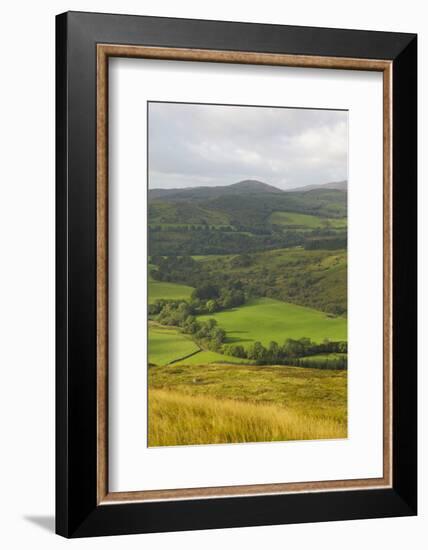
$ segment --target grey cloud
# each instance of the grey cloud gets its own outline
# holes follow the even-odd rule
[[[338,111],[184,104],[159,103],[149,103],[149,184],[150,188],[227,185],[243,179],[257,179],[284,189],[310,184],[315,184],[347,178],[348,112]]]

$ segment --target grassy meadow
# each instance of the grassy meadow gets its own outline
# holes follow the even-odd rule
[[[149,327],[149,364],[165,365],[175,360],[189,356],[191,354],[199,351],[199,347],[191,339],[187,338],[181,333],[172,327],[165,327],[157,326],[150,322]]]
[[[347,386],[346,372],[341,371],[323,371],[315,369],[275,366],[269,367],[212,365],[156,367],[149,370],[149,446],[186,445],[212,443],[254,442],[346,438],[347,434],[346,398]]]
[[[149,407],[150,415],[148,441],[150,446],[167,446],[261,442],[332,439],[346,438],[346,430],[341,423],[332,420],[300,414],[290,409],[284,409],[274,406],[205,397],[193,397],[175,392],[152,389],[149,394]]]
[[[215,363],[220,363],[237,364],[248,363],[248,360],[246,360],[211,351],[205,351],[192,341],[189,337],[173,327],[166,327],[150,322],[148,334],[149,350],[149,364],[153,365],[164,366],[171,364],[178,365],[197,365]]]
[[[269,223],[285,226],[291,228],[304,228],[308,229],[325,228],[329,227],[336,229],[341,229],[346,228],[347,224],[346,218],[323,218],[323,217],[306,214],[302,214],[293,212],[273,212],[269,219]]]
[[[178,284],[171,282],[167,282],[157,281],[152,274],[157,270],[155,266],[149,263],[148,268],[148,300],[149,304],[153,303],[157,300],[163,299],[168,300],[178,300],[182,299],[185,300],[189,299],[194,289],[188,285]]]
[[[153,303],[157,300],[161,299],[178,300],[182,299],[185,300],[190,298],[193,288],[186,285],[171,283],[167,282],[149,281],[148,286],[148,298],[149,304]]]
[[[249,301],[241,307],[223,311],[207,316],[202,316],[201,319],[205,320],[210,317],[215,318],[219,325],[225,329],[227,334],[227,342],[239,343],[245,346],[255,341],[259,341],[265,345],[272,341],[282,342],[286,338],[295,338],[308,337],[315,341],[319,342],[327,338],[333,340],[341,340],[346,339],[347,329],[346,319],[342,317],[330,317],[324,313],[313,309],[292,304],[269,298],[257,298]]]

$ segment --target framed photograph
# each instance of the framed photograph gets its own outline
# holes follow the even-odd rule
[[[57,16],[57,379],[56,439],[57,443],[57,534],[76,537],[415,515],[417,510],[416,325],[416,97],[417,37],[410,34],[70,12]]]

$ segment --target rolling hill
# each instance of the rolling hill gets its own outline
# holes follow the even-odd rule
[[[343,191],[347,192],[348,188],[348,183],[346,179],[341,181],[334,182],[330,182],[323,184],[315,184],[284,190],[287,192],[305,192],[313,190],[328,189]]]
[[[346,226],[347,192],[322,186],[306,191],[285,192],[257,180],[245,180],[229,186],[204,187],[164,190],[150,190],[149,195],[148,213],[149,233],[149,254],[157,256],[181,255],[234,254],[263,251],[298,246],[319,249],[340,249],[346,246],[347,230]]]
[[[205,186],[163,189],[159,188],[149,189],[149,196],[150,200],[162,199],[177,200],[203,200],[220,196],[227,195],[251,193],[253,194],[270,193],[292,193],[297,192],[301,193],[316,190],[335,190],[347,192],[348,182],[345,180],[320,184],[311,184],[284,190],[261,181],[257,180],[247,179],[229,185],[209,187]]]
[[[169,189],[149,189],[149,200],[154,200],[158,199],[165,200],[204,200],[220,196],[247,193],[283,193],[280,189],[260,181],[256,180],[243,180],[236,183],[224,186],[200,187],[177,188]]]
[[[317,186],[304,192],[300,189],[286,192],[261,182],[253,180],[246,180],[228,186],[187,188],[166,190],[156,189],[149,191],[149,204],[148,211],[150,225],[170,223],[221,225],[226,224],[249,226],[253,224],[264,224],[274,211],[296,212],[301,214],[316,215],[323,217],[346,217],[347,195],[345,191],[323,186]]]
[[[347,314],[347,259],[345,250],[330,251],[326,250],[305,250],[301,248],[286,248],[241,255],[217,255],[195,256],[194,260],[189,259],[185,268],[179,270],[169,264],[160,270],[156,275],[161,278],[165,286],[170,284],[175,288],[176,297],[180,298],[188,286],[181,291],[179,283],[197,287],[205,283],[227,286],[238,280],[250,296],[271,298],[308,307],[337,315]],[[161,297],[157,292],[157,298]]]

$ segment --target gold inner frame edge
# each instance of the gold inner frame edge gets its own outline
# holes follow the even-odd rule
[[[96,253],[97,257],[97,357],[96,361],[97,377],[97,505],[150,501],[232,497],[292,493],[385,488],[392,486],[392,414],[393,410],[392,395],[392,75],[393,65],[392,61],[364,59],[231,51],[121,45],[117,44],[97,44],[97,134],[97,168],[96,185],[97,211],[96,215],[97,233]],[[383,73],[383,477],[379,478],[264,484],[234,486],[118,492],[109,492],[108,483],[108,61],[109,57],[119,57],[263,65],[351,70],[376,71]]]

